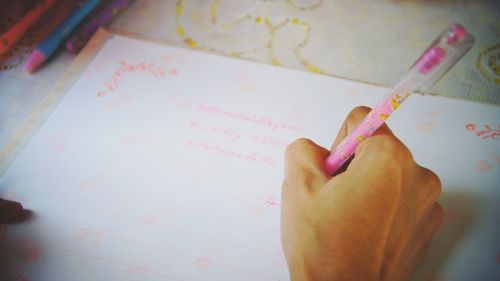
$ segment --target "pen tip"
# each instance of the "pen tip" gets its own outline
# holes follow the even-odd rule
[[[27,62],[24,67],[24,70],[28,72],[28,73],[32,73],[41,65],[45,62],[46,58],[44,54],[37,49],[35,49],[28,59]]]

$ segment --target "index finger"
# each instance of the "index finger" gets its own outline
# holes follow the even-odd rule
[[[371,110],[371,108],[365,106],[361,106],[353,109],[348,115],[342,125],[330,150],[333,152],[338,145],[350,134],[354,131],[368,114]],[[372,135],[381,135],[379,134],[388,135],[393,135],[392,131],[388,127],[385,123]]]

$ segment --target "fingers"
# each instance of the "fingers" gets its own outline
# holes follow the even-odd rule
[[[351,133],[355,130],[365,117],[372,110],[368,107],[364,106],[360,106],[353,109],[348,115],[342,125],[332,146],[330,151],[332,151]],[[386,124],[383,124],[375,133],[374,135],[381,134],[388,134],[392,135],[392,133]]]
[[[444,212],[442,207],[439,203],[435,203],[428,214],[429,214],[422,222],[420,225],[420,233],[415,239],[413,255],[409,261],[409,267],[413,269],[409,272],[413,272],[416,268],[416,267],[422,263],[429,250],[431,239],[434,234],[438,228],[441,224],[444,218]]]
[[[441,193],[441,189],[442,187],[441,182],[438,176],[432,171],[424,167],[419,166],[420,175],[416,175],[419,177],[420,181],[420,188],[425,188],[424,192],[429,202],[435,203],[439,197]]]
[[[429,213],[429,216],[423,220],[421,227],[421,233],[418,239],[420,245],[424,245],[428,243],[432,237],[432,236],[438,228],[442,222],[444,218],[444,212],[442,207],[439,203],[435,203],[432,207]]]
[[[304,186],[312,188],[317,185],[317,183],[325,182],[327,177],[324,171],[324,161],[330,152],[322,147],[307,139],[298,139],[287,147],[285,154],[285,183],[292,183],[289,185],[295,187],[300,186]],[[286,184],[284,186],[285,189]]]
[[[409,280],[419,265],[421,265],[430,249],[431,239],[433,235],[441,223],[444,215],[443,210],[440,204],[435,203],[425,220],[419,225],[420,232],[411,241],[408,245],[408,248],[405,252],[405,256],[401,258],[403,263],[400,266],[400,272],[401,276],[396,280]]]
[[[432,171],[424,167],[416,165],[416,171],[414,174],[414,182],[416,183],[410,186],[410,194],[421,207],[422,212],[418,218],[419,220],[427,216],[436,203],[441,193],[441,182],[438,176]]]
[[[444,218],[444,212],[442,207],[439,203],[435,203],[432,207],[427,218],[423,222],[421,226],[421,231],[420,236],[416,238],[415,248],[416,250],[414,255],[411,260],[409,266],[413,269],[409,271],[410,273],[415,271],[415,270],[423,261],[429,250],[431,242],[432,237],[438,228],[441,224]]]
[[[422,263],[430,248],[430,241],[418,250],[413,255],[405,265],[403,265],[402,276],[399,280],[411,280],[412,275],[413,275],[416,270]]]
[[[411,175],[413,169],[415,169],[415,163],[411,153],[407,147],[397,138],[392,134],[382,134],[371,136],[359,144],[354,155],[355,155],[346,171],[354,171],[358,173],[362,171],[373,174],[374,173],[381,173],[381,176],[386,177],[390,176],[389,172],[407,175]]]
[[[2,199],[0,197],[0,223],[7,223],[13,221],[17,218],[22,215],[23,211],[23,207],[20,203]]]

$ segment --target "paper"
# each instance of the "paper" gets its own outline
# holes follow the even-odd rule
[[[160,45],[116,35],[107,42],[44,125],[0,179],[0,196],[20,201],[35,214],[27,223],[0,227],[0,254],[1,280],[289,280],[288,271],[281,249],[279,216],[284,149],[295,138],[307,137],[326,147],[330,146],[344,118],[354,106],[373,105],[389,90],[364,84]],[[435,171],[441,178],[443,185],[442,203],[446,212],[445,222],[433,241],[428,257],[416,275],[414,280],[493,280],[500,275],[500,190],[499,108],[442,98],[414,96],[409,98],[388,122],[391,128],[410,148],[419,163]]]

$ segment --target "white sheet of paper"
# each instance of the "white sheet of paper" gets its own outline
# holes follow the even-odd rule
[[[44,125],[0,179],[0,196],[20,201],[35,214],[23,224],[0,226],[0,278],[6,280],[289,280],[288,272],[281,248],[279,217],[284,148],[297,137],[307,137],[326,147],[330,146],[347,113],[357,105],[374,105],[387,93],[387,89],[344,80],[170,47],[120,36],[115,36],[107,42]],[[433,240],[429,255],[413,280],[497,280],[500,275],[500,181],[499,108],[444,98],[413,96],[387,122],[410,148],[419,163],[433,170],[441,177],[443,188],[441,200],[446,212],[445,222]]]

